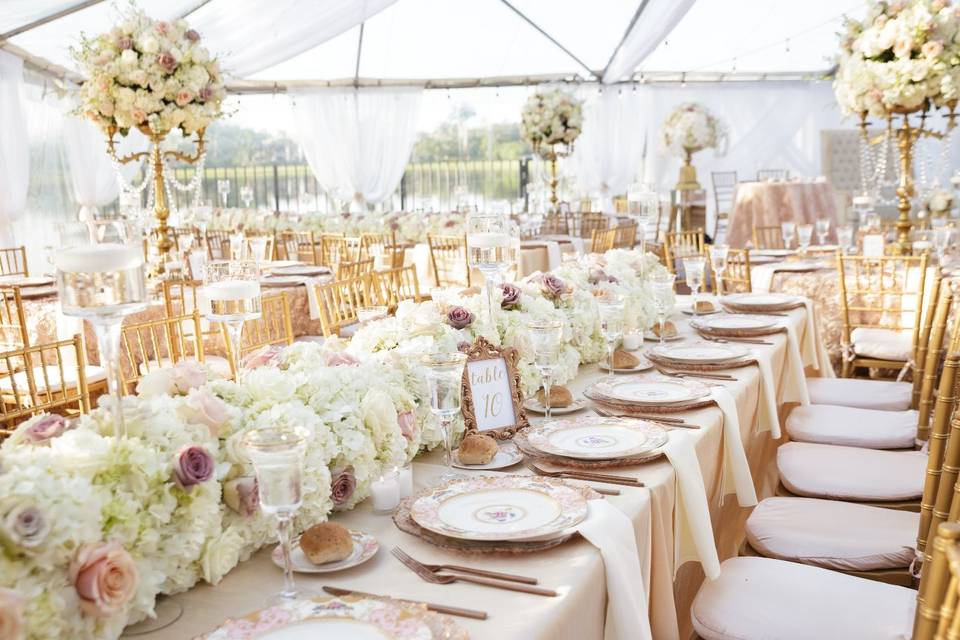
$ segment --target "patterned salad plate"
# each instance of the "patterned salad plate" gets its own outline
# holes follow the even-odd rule
[[[292,542],[291,557],[291,563],[294,570],[303,573],[329,573],[349,568],[364,563],[375,555],[379,548],[379,544],[373,536],[362,532],[350,529],[350,534],[353,541],[353,550],[348,557],[340,561],[321,564],[315,564],[310,561],[300,547],[298,538]],[[271,554],[271,559],[277,566],[283,568],[282,548],[278,545]]]
[[[386,599],[359,598],[347,596],[342,598],[295,600],[263,609],[238,619],[229,619],[215,630],[201,637],[200,640],[315,640],[319,638],[334,640],[466,640],[469,635],[451,619],[428,611],[423,607]]]
[[[634,405],[651,406],[688,403],[703,399],[710,394],[709,388],[702,384],[690,380],[670,379],[651,379],[647,380],[602,381],[594,384],[586,392],[587,397]]]
[[[527,428],[523,433],[529,445],[542,452],[553,455],[584,460],[612,459],[637,456],[648,453],[664,445],[668,438],[666,430],[649,422],[627,419],[587,417],[578,419],[559,420]]]
[[[777,293],[744,293],[742,294],[734,294],[722,297],[720,301],[723,306],[737,310],[752,312],[774,311],[787,309],[795,307],[803,303],[798,297]]]
[[[569,534],[567,530],[583,521],[587,514],[587,503],[581,492],[567,486],[550,483],[543,479],[526,476],[503,476],[499,477],[480,477],[454,481],[438,488],[417,499],[409,511],[415,523],[430,531],[452,538],[482,541],[499,541],[540,539]]]
[[[740,344],[726,344],[705,342],[700,343],[677,345],[657,345],[651,349],[651,353],[656,359],[689,364],[699,363],[712,364],[743,358],[749,351]]]

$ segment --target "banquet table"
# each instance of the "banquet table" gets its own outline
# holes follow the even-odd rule
[[[548,551],[524,555],[466,555],[444,551],[397,529],[389,516],[374,514],[366,502],[353,511],[332,514],[333,521],[376,535],[382,549],[370,562],[332,575],[297,575],[298,586],[318,591],[324,585],[483,610],[490,614],[486,622],[457,618],[474,639],[603,639],[607,600],[604,564],[598,549],[579,537]],[[617,473],[634,476],[644,481],[645,488],[616,487],[622,494],[605,498],[632,521],[640,558],[640,576],[646,591],[653,638],[663,640],[692,637],[688,609],[704,577],[700,563],[674,555],[690,546],[677,539],[674,516],[678,493],[676,472],[668,461],[662,458],[642,465],[617,469]],[[184,610],[180,619],[168,628],[138,636],[150,640],[179,640],[209,631],[225,620],[264,607],[266,597],[281,586],[281,571],[271,563],[267,547],[233,570],[217,586],[203,584],[172,597]],[[719,559],[736,555],[742,541],[743,524],[751,509],[740,506],[723,481],[724,441],[722,412],[712,406],[676,414],[700,428],[679,430],[691,438],[702,475]],[[779,441],[758,428],[761,386],[757,365],[728,370],[737,380],[719,383],[733,396],[740,424],[740,434],[759,499],[774,493],[777,480],[773,459]],[[543,586],[558,590],[558,598],[521,594],[462,583],[444,586],[424,583],[389,554],[396,545],[423,562],[450,562],[538,577]],[[747,345],[756,358],[769,362],[781,414],[800,396],[799,383],[789,375],[787,333],[776,333],[766,338],[772,345]],[[441,471],[437,452],[419,457],[413,466],[416,488],[427,487]],[[810,339],[804,306],[779,319],[793,327],[801,345]],[[581,367],[576,379],[566,385],[576,396],[605,372],[591,365]],[[686,339],[694,339],[684,316],[677,314],[672,319]],[[521,467],[507,470],[513,473],[529,473]],[[541,418],[531,414],[534,424]]]
[[[831,237],[836,226],[837,215],[834,191],[829,183],[812,181],[758,181],[754,182],[742,182],[737,185],[727,227],[726,243],[732,247],[741,248],[751,241],[753,228],[759,226],[775,226],[784,221],[794,221],[798,223],[813,223],[818,218],[828,218],[831,222]]]

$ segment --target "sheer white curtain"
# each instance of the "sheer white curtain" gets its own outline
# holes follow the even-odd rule
[[[624,193],[641,170],[643,163],[643,143],[646,125],[641,96],[637,92],[608,87],[599,89],[586,89],[580,94],[585,98],[583,131],[575,143],[575,151],[563,166],[565,175],[574,177],[581,191],[585,193],[599,194],[603,201],[602,211],[613,212],[613,196]]]
[[[641,13],[619,48],[614,54],[602,78],[603,83],[608,84],[616,82],[631,74],[636,68],[666,37],[694,4],[695,0],[644,0]]]
[[[327,89],[291,95],[291,99],[298,140],[315,176],[324,190],[342,200],[351,200],[355,202],[377,203],[389,197],[398,187],[414,144],[422,93],[420,88],[378,88],[374,89]]]
[[[14,241],[12,224],[25,210],[29,175],[29,147],[23,107],[23,65],[22,60],[0,50],[0,246],[11,246]]]
[[[201,35],[210,49],[221,54],[224,71],[239,77],[245,77],[280,63],[314,47],[358,25],[397,1],[395,0],[246,0],[241,3],[231,0],[210,2],[189,16],[190,23]]]

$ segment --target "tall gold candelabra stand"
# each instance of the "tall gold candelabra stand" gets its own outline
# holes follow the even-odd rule
[[[117,132],[116,126],[107,130],[107,146],[110,156],[119,164],[126,164],[149,157],[152,164],[154,187],[154,213],[158,223],[156,231],[157,246],[159,254],[159,263],[156,267],[157,274],[163,275],[173,244],[169,237],[169,229],[167,223],[169,211],[166,195],[164,172],[164,158],[172,158],[188,164],[194,164],[202,157],[205,147],[204,129],[198,129],[195,154],[188,154],[173,150],[161,151],[161,143],[169,132],[155,133],[145,127],[140,128],[141,132],[151,140],[151,147],[148,151],[133,153],[121,157],[116,154],[114,138]]]
[[[695,168],[692,164],[692,158],[693,154],[702,150],[702,148],[694,148],[684,147],[684,163],[680,169],[679,180],[675,188],[678,191],[686,191],[699,190],[701,187],[697,180],[696,172]]]
[[[534,152],[550,162],[551,182],[550,181],[551,193],[551,207],[554,214],[559,212],[557,191],[558,183],[558,159],[569,156],[573,151],[573,142],[560,148],[558,144],[550,144],[548,150],[544,150],[541,144],[537,143],[533,145]]]
[[[887,131],[871,138],[868,133],[869,124],[866,112],[861,113],[860,129],[863,142],[871,146],[882,143],[891,135],[896,135],[900,169],[899,183],[896,191],[898,198],[897,241],[893,248],[894,253],[908,256],[911,252],[910,234],[913,224],[910,217],[911,209],[911,199],[915,194],[915,186],[913,172],[913,155],[915,142],[923,138],[943,139],[956,127],[956,100],[948,105],[946,129],[942,132],[934,131],[928,128],[927,119],[931,112],[928,102],[918,109],[893,112],[887,117]],[[919,126],[912,126],[909,116],[919,114]],[[894,120],[897,116],[901,119],[900,126],[894,129]]]

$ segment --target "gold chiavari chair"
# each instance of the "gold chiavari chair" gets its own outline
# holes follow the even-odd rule
[[[139,379],[157,369],[176,364],[184,360],[205,361],[199,311],[195,308],[192,313],[134,323],[124,324],[121,331],[121,344],[123,356],[121,360],[120,373],[124,395],[134,393]]]
[[[899,256],[870,257],[838,255],[838,277],[841,314],[843,322],[843,356],[842,377],[850,377],[860,367],[870,367],[893,370],[903,370],[916,352],[921,325],[928,258],[925,254],[919,257]]]
[[[664,236],[663,252],[664,252],[665,265],[671,273],[677,273],[677,266],[684,257],[703,256],[705,248],[704,229],[697,229],[692,231],[674,232],[667,232]]]
[[[0,348],[4,351],[25,347],[29,345],[29,337],[24,309],[19,287],[11,287],[9,288],[0,288]]]
[[[358,322],[357,310],[361,307],[388,304],[388,300],[384,300],[380,283],[376,279],[376,273],[315,285],[320,311],[320,320],[324,336],[341,335],[347,327]]]
[[[336,279],[341,280],[360,276],[374,271],[374,263],[375,261],[373,257],[352,261],[341,261],[337,266]]]
[[[364,257],[362,254],[363,252],[363,245],[361,237],[344,237],[344,245],[345,251],[341,257],[341,261],[357,261]]]
[[[0,275],[16,275],[29,276],[25,245],[11,248],[0,248]]]
[[[230,259],[230,238],[232,232],[225,230],[208,230],[205,235],[205,241],[207,246],[208,256],[210,260],[226,260]]]
[[[614,227],[615,235],[615,239],[613,244],[613,248],[630,249],[634,248],[636,242],[638,226],[635,222],[617,225],[619,226]]]
[[[913,636],[913,640],[955,640],[960,637],[960,608],[957,603],[960,598],[960,524],[953,522],[941,524],[937,530],[934,542],[934,550],[929,563],[929,570],[922,571],[920,587],[918,594]]]
[[[711,172],[711,181],[714,194],[715,208],[715,222],[713,238],[716,240],[718,236],[721,220],[728,221],[730,213],[733,207],[733,200],[738,180],[736,171],[721,171],[717,172]]]
[[[436,287],[459,286],[471,287],[471,272],[468,262],[466,235],[449,236],[428,234],[427,238],[430,252],[431,263]]]
[[[785,247],[780,226],[754,226],[752,233],[752,237],[754,249],[784,249]]]
[[[381,255],[381,268],[388,269],[394,269],[403,267],[406,262],[406,247],[402,245],[387,245]]]
[[[338,264],[342,261],[349,261],[349,251],[345,236],[341,233],[322,233],[320,236],[321,260],[322,265],[335,269]]]
[[[284,292],[276,294],[263,296],[261,300],[261,317],[257,319],[244,321],[240,352],[240,361],[247,355],[269,346],[286,346],[294,343],[294,336],[288,295]],[[225,325],[221,325],[223,341],[226,346],[228,359],[232,366],[231,348]],[[232,371],[235,380],[237,371]]]
[[[786,169],[761,169],[757,171],[757,180],[760,181],[766,180],[781,181],[787,180],[789,176],[789,171]]]
[[[585,213],[573,214],[574,220],[574,226],[578,230],[574,233],[582,238],[591,238],[594,231],[607,229],[610,225],[610,219],[602,213],[590,212],[583,212]]]
[[[562,213],[548,213],[545,217],[540,229],[540,235],[571,235],[569,222],[567,216]]]
[[[393,311],[401,301],[408,300],[418,303],[422,300],[415,266],[409,266],[374,272],[374,276],[379,286],[381,300]]]
[[[590,248],[590,253],[601,254],[614,248],[616,237],[616,228],[608,229],[595,229],[592,233]]]
[[[284,231],[279,233],[275,242],[275,251],[278,260],[297,260],[312,265],[322,265],[322,253],[319,247],[319,242],[312,231]]]
[[[195,311],[200,311],[200,335],[207,346],[219,344],[222,334],[222,329],[215,323],[211,323],[203,316],[204,312],[200,304],[200,296],[199,292],[202,287],[202,282],[198,280],[180,279],[168,279],[161,282],[164,300],[164,310],[166,318],[187,317],[187,321],[183,322],[183,330],[187,335],[191,335],[194,328],[190,315]],[[226,377],[231,374],[229,363],[225,357],[204,353],[204,360],[208,366],[221,375]]]
[[[396,244],[396,235],[394,231],[381,233],[360,233],[360,240],[359,259],[371,257],[384,256],[387,252],[388,248],[393,248]]]
[[[722,285],[717,285],[717,295],[723,295],[737,293],[752,293],[752,285],[749,249],[732,249],[728,250],[726,263],[722,279]],[[714,280],[717,279],[710,252],[706,251],[706,258],[710,268],[710,272],[714,274]]]
[[[67,417],[90,412],[90,395],[86,371],[83,343],[80,334],[73,338],[6,351],[0,354],[0,437],[8,435],[20,423],[35,415],[43,413],[59,413]]]

